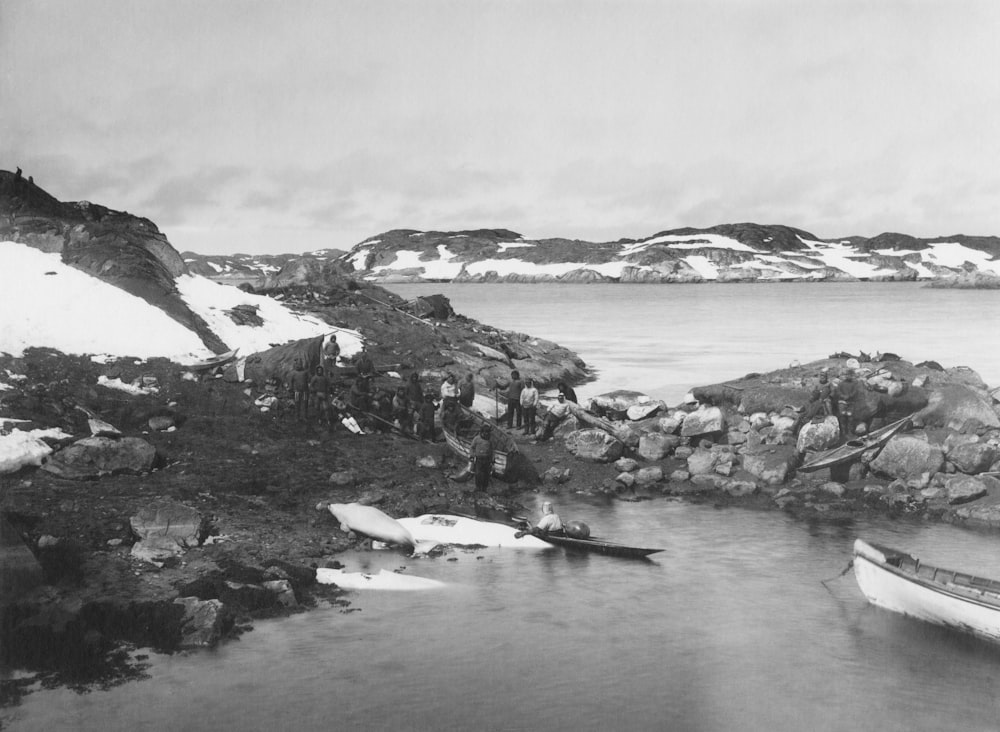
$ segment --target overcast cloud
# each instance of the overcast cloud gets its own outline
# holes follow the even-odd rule
[[[5,0],[0,6],[0,169],[20,168],[60,200],[89,200],[151,218],[179,250],[219,253],[344,249],[387,229],[511,228],[531,238],[553,236],[598,240],[647,236],[665,229],[748,221],[796,226],[822,237],[901,231],[919,236],[1000,233],[1000,143],[995,120],[1000,118],[1000,3],[749,0],[675,2],[391,0],[269,2],[177,0]]]

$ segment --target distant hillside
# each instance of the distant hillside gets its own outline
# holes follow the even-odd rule
[[[870,238],[854,236],[823,240],[806,231],[782,225],[726,224],[705,229],[686,228],[663,231],[646,238],[599,242],[555,238],[531,240],[504,228],[449,232],[396,229],[367,239],[345,254],[332,250],[293,255],[211,257],[185,252],[187,267],[217,281],[248,282],[256,288],[269,289],[294,283],[318,286],[345,278],[383,284],[415,282],[486,282],[643,283],[885,281],[937,280],[977,275],[1000,276],[1000,238],[962,235],[925,239],[889,232]]]

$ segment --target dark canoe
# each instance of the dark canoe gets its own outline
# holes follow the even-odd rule
[[[663,551],[663,549],[634,547],[594,537],[590,537],[585,539],[570,537],[563,534],[547,533],[532,531],[533,535],[542,540],[570,551],[596,553],[611,556],[626,558],[645,558],[652,554]]]
[[[570,551],[577,552],[599,553],[609,556],[638,559],[645,558],[652,554],[663,551],[663,549],[634,547],[594,537],[590,537],[585,539],[570,537],[563,533],[543,532],[532,529],[529,533],[542,540]],[[495,514],[488,516],[482,516],[451,510],[450,514],[480,521],[487,521],[523,529],[526,525],[526,519],[522,517],[500,517]]]
[[[890,438],[908,428],[911,424],[912,414],[856,439],[852,439],[842,445],[823,452],[817,453],[796,470],[800,472],[810,472],[839,465],[859,459],[865,451],[883,446]]]
[[[493,447],[493,473],[499,477],[504,477],[508,469],[509,455],[518,452],[517,444],[512,437],[488,419],[469,409],[460,405],[463,416],[456,430],[443,429],[445,439],[450,448],[461,457],[469,459],[471,452],[471,441],[484,423],[492,427],[491,440]]]

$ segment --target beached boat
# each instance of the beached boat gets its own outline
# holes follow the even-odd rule
[[[460,405],[462,416],[454,430],[447,429],[443,430],[447,444],[456,454],[468,460],[471,453],[471,443],[473,438],[484,424],[491,426],[491,441],[493,445],[493,473],[499,477],[504,477],[508,468],[509,456],[519,451],[513,438],[492,421],[465,407]]]
[[[994,641],[1000,641],[1000,582],[927,564],[906,553],[858,539],[854,543],[853,569],[860,589],[870,602],[876,606],[936,624],[946,626]]]
[[[912,414],[858,438],[850,440],[840,446],[815,454],[796,470],[800,472],[810,472],[831,467],[859,459],[864,452],[880,447],[889,441],[892,437],[908,428],[911,424]]]
[[[223,365],[236,358],[239,349],[234,349],[204,360],[191,364],[188,368],[192,371],[202,371],[212,369]]]

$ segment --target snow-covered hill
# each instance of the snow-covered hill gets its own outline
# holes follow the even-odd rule
[[[0,241],[0,312],[4,313],[0,330],[0,351],[19,357],[27,347],[49,347],[65,353],[138,357],[166,357],[184,364],[212,356],[199,334],[148,301],[63,262],[58,253],[47,253],[21,243]],[[294,311],[276,300],[210,281],[200,275],[182,274],[175,281],[179,297],[225,345],[247,355],[292,340],[312,337],[337,330],[343,354],[350,355],[360,349],[361,337],[354,332],[337,329],[312,316]],[[256,313],[260,325],[241,325],[232,316],[236,308]]]

